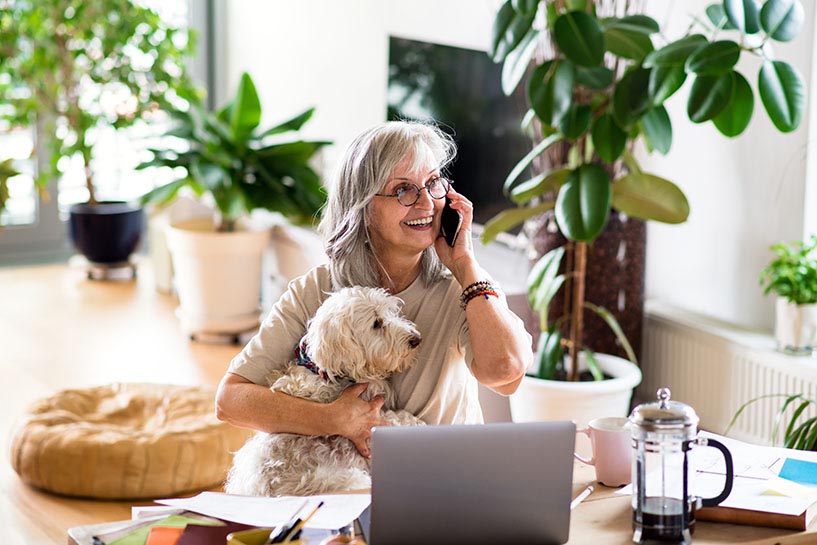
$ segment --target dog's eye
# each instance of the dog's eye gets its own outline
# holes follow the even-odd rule
[[[376,329],[380,329],[383,325],[383,321],[379,318],[378,318],[374,320],[373,324],[373,328]]]

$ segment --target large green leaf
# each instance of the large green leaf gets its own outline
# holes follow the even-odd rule
[[[604,32],[604,36],[607,49],[612,53],[623,58],[639,61],[645,58],[646,55],[653,51],[653,45],[649,35],[621,28],[613,27],[607,28]]]
[[[767,0],[763,6],[760,13],[760,23],[763,29],[772,39],[783,42],[789,41],[796,37],[802,29],[805,17],[803,7],[799,0]]]
[[[613,94],[612,113],[618,125],[624,129],[629,129],[647,109],[650,103],[648,90],[649,84],[650,70],[639,67],[627,71],[617,84]]]
[[[611,114],[605,113],[598,117],[593,124],[591,134],[592,142],[597,154],[608,164],[613,164],[623,151],[626,144],[627,136],[626,132],[619,127]]]
[[[487,244],[494,240],[499,233],[504,232],[522,223],[528,219],[534,217],[554,208],[554,202],[548,201],[529,207],[508,209],[501,212],[492,218],[485,224],[480,239],[483,244]]]
[[[592,164],[585,164],[574,170],[560,190],[556,200],[555,213],[556,220],[564,236],[571,240],[588,242],[593,240],[600,234],[607,222],[609,214],[611,198],[610,181],[606,171],[598,165]]]
[[[672,127],[670,118],[666,110],[663,106],[656,106],[645,114],[641,119],[642,131],[650,146],[665,156],[672,146]]]
[[[660,105],[671,96],[682,86],[686,79],[687,75],[683,66],[666,66],[660,65],[652,68],[650,72],[649,84],[648,89],[652,104],[656,105]]]
[[[582,11],[571,11],[558,17],[554,24],[553,37],[562,53],[575,64],[583,66],[596,66],[602,63],[605,50],[605,42],[602,28],[596,18]]]
[[[675,184],[663,178],[642,172],[631,172],[612,183],[612,207],[630,216],[672,224],[683,223],[688,217],[690,211],[688,202],[684,194]]]
[[[614,71],[606,67],[585,67],[577,66],[575,69],[575,79],[576,83],[580,84],[590,89],[596,89],[598,90],[607,88],[614,81],[615,75]]]
[[[527,14],[516,11],[513,6],[512,0],[507,0],[498,11],[493,24],[490,54],[493,60],[498,63],[504,61],[506,57],[523,39],[530,29],[536,11]]]
[[[604,18],[601,22],[604,29],[615,28],[648,35],[660,32],[660,28],[658,24],[655,20],[648,16],[640,14],[626,16],[621,18]]]
[[[683,66],[690,55],[705,44],[708,43],[706,38],[702,35],[698,34],[692,34],[669,44],[649,54],[644,60],[643,65],[646,69],[655,66]]]
[[[750,122],[753,111],[754,99],[754,95],[749,83],[740,73],[733,71],[732,74],[733,79],[732,94],[727,107],[712,120],[718,130],[726,136],[731,137],[737,136],[743,132]]]
[[[314,115],[315,108],[310,108],[305,111],[267,130],[260,135],[258,139],[262,139],[265,137],[292,131],[299,131],[305,123]]]
[[[528,82],[528,96],[531,104],[537,116],[545,125],[552,126],[557,125],[562,116],[567,112],[572,102],[574,78],[574,69],[572,63],[566,60],[557,60],[547,62],[537,67],[532,74]]]
[[[524,14],[528,15],[535,12],[539,4],[539,0],[512,0],[512,5],[515,11]]]
[[[798,127],[802,119],[806,102],[805,87],[802,78],[795,68],[783,61],[766,61],[759,72],[758,87],[761,100],[766,110],[777,129],[784,133],[793,131]]]
[[[565,254],[565,246],[560,246],[551,250],[541,257],[533,267],[527,277],[526,282],[528,298],[532,308],[538,312],[541,307],[537,307],[535,303],[537,299],[537,293],[542,285],[548,285],[552,284],[558,275],[560,266]]]
[[[261,104],[254,84],[249,74],[243,73],[241,78],[236,96],[230,108],[230,117],[229,121],[233,136],[236,141],[240,143],[245,141],[260,122],[261,116]]]
[[[559,131],[569,140],[574,140],[578,138],[586,132],[590,125],[592,111],[590,105],[579,105],[573,104],[559,122]]]
[[[509,96],[512,94],[525,74],[534,52],[538,43],[539,31],[531,28],[517,47],[512,50],[506,57],[502,67],[501,80],[503,92]]]
[[[595,381],[600,381],[604,380],[604,375],[596,358],[594,353],[590,349],[584,348],[583,352],[588,369],[592,376]]]
[[[689,119],[696,123],[700,123],[714,118],[727,106],[732,95],[733,79],[731,73],[718,76],[698,76],[693,83],[687,103],[687,112]]]
[[[570,172],[571,171],[566,168],[553,171],[549,173],[542,173],[527,181],[519,184],[512,190],[510,195],[511,199],[515,204],[520,205],[525,204],[534,198],[544,195],[545,193],[556,192],[565,182]]]
[[[553,327],[541,332],[537,346],[537,352],[538,370],[537,374],[538,378],[548,380],[553,379],[563,358],[564,353],[561,344],[562,337],[558,328]]]
[[[736,43],[730,40],[723,40],[710,43],[698,49],[689,56],[686,63],[686,67],[687,71],[700,75],[721,75],[731,71],[737,62],[740,56],[740,46]]]
[[[760,30],[759,11],[757,0],[724,0],[723,4],[726,15],[730,23],[739,30],[747,34],[755,34]]]
[[[508,175],[503,185],[503,192],[507,195],[520,175],[530,166],[534,159],[540,155],[551,146],[562,140],[561,134],[554,134],[544,139],[540,142],[524,157],[516,164]]]
[[[705,11],[709,19],[716,28],[726,30],[734,30],[735,28],[729,21],[726,15],[723,4],[719,3],[708,5]]]

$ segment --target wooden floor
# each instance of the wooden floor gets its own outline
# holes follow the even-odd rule
[[[113,382],[153,382],[216,385],[240,346],[191,343],[181,330],[174,314],[175,298],[155,292],[149,268],[140,263],[138,281],[86,281],[83,269],[63,264],[20,268],[0,268],[0,381],[4,385],[0,400],[0,436],[4,458],[0,465],[0,527],[3,534],[0,540],[3,544],[24,545],[66,543],[66,531],[68,527],[130,518],[131,502],[99,502],[59,497],[31,489],[22,483],[12,469],[8,457],[11,429],[30,403],[63,388],[85,387]]]

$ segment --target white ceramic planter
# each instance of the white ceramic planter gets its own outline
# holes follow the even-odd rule
[[[795,355],[810,355],[817,347],[817,304],[797,305],[782,297],[777,297],[776,304],[775,336],[779,350],[785,353]]]
[[[586,427],[588,422],[594,418],[612,416],[628,416],[633,389],[643,380],[640,369],[630,361],[612,355],[596,354],[598,362],[603,372],[613,378],[609,380],[584,382],[573,382],[544,380],[527,376],[523,380],[518,390],[509,398],[513,422],[521,422],[563,420],[574,420],[579,429]],[[580,370],[587,368],[584,358],[580,356]]]
[[[187,221],[167,227],[167,242],[172,256],[177,291],[180,305],[177,314],[181,320],[183,329],[189,333],[234,334],[250,330],[259,324],[262,257],[269,242],[269,230],[249,230],[226,233],[215,233],[211,219]]]

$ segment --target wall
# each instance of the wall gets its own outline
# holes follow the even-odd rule
[[[745,326],[771,330],[773,301],[763,297],[757,284],[757,273],[769,259],[768,246],[775,241],[799,238],[803,230],[806,186],[807,121],[796,132],[783,136],[775,130],[758,100],[748,131],[733,141],[721,136],[711,124],[694,125],[686,119],[685,107],[688,84],[666,104],[675,122],[674,148],[667,157],[656,155],[642,160],[645,169],[675,181],[686,193],[693,209],[688,223],[678,226],[650,225],[648,233],[647,296]],[[325,168],[331,169],[342,147],[357,133],[385,119],[387,44],[389,34],[482,49],[487,47],[493,15],[500,2],[493,0],[400,1],[246,0],[227,4],[224,88],[232,88],[243,70],[251,71],[261,93],[267,124],[313,105],[319,107],[306,135],[331,139],[338,143],[324,155]],[[663,25],[669,24],[667,36],[679,36],[685,31],[692,13],[701,13],[710,0],[654,1],[649,4],[651,14]],[[793,62],[810,82],[815,4],[806,0],[807,27],[794,43],[776,48],[779,57]],[[740,68],[755,87],[757,63],[748,62]],[[811,199],[817,195],[812,182]]]

